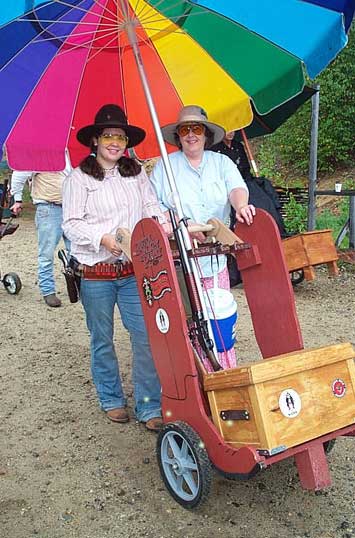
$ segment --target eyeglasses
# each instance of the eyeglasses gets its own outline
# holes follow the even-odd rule
[[[99,138],[103,145],[107,146],[115,142],[116,143],[121,146],[126,146],[128,143],[129,138],[125,135],[119,134],[104,133],[99,136]]]
[[[201,135],[205,133],[205,127],[203,124],[197,123],[193,123],[195,124],[186,124],[180,125],[177,129],[177,134],[182,137],[186,136],[190,132],[191,132],[196,135]]]

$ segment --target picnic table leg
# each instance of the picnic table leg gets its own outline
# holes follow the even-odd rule
[[[331,276],[338,276],[340,272],[337,263],[334,261],[327,263],[328,270],[328,274]]]

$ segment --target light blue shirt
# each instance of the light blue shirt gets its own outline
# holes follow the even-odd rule
[[[230,158],[222,154],[209,151],[204,151],[202,162],[197,169],[192,166],[183,152],[179,151],[169,155],[169,157],[183,211],[185,217],[199,223],[206,223],[209,218],[219,218],[224,224],[228,222],[231,208],[229,198],[231,191],[236,188],[244,188],[248,193],[248,189],[237,167]],[[171,191],[162,160],[160,159],[155,166],[150,176],[150,180],[155,188],[162,210],[174,209]],[[218,260],[205,257],[198,259],[204,277],[208,277],[223,270],[226,265],[226,256],[219,256]]]

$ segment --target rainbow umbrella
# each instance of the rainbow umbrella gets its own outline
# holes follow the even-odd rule
[[[182,105],[198,103],[208,112],[209,119],[231,130],[248,126],[253,121],[253,108],[260,115],[266,114],[303,91],[306,75],[313,79],[332,61],[347,43],[346,31],[354,14],[354,0],[209,0],[201,1],[157,0],[12,0],[2,4],[0,15],[0,148],[5,144],[9,163],[13,169],[56,170],[64,168],[64,148],[68,146],[74,166],[86,153],[76,141],[76,131],[84,125],[92,123],[95,112],[105,103],[117,103],[125,109],[130,123],[141,125],[147,132],[146,140],[135,149],[139,158],[148,158],[166,152],[159,126],[174,121]]]

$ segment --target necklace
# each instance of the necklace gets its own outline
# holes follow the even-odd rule
[[[116,164],[110,168],[104,168],[102,169],[106,172],[114,170],[116,166]]]

